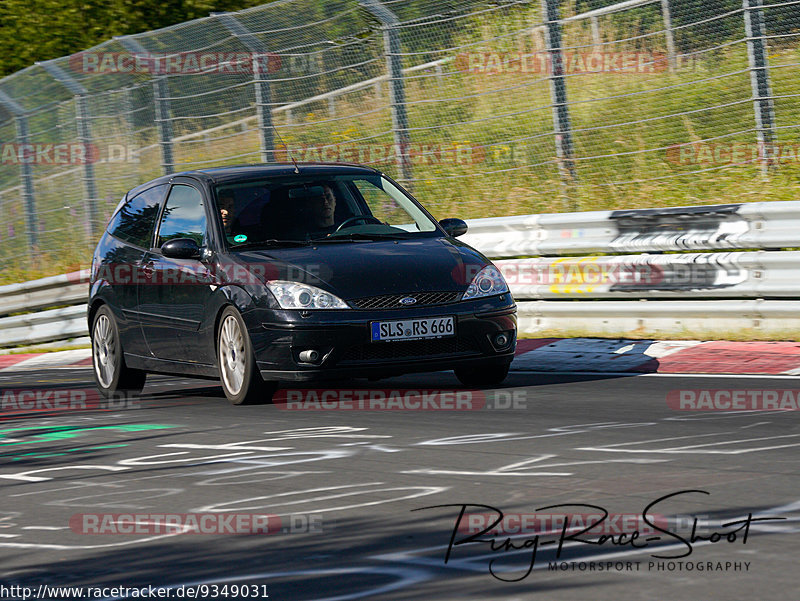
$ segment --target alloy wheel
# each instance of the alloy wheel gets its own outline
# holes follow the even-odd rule
[[[113,328],[109,319],[106,315],[100,315],[96,321],[92,340],[94,360],[94,367],[98,380],[102,387],[109,388],[112,384],[116,370],[117,347]]]
[[[238,322],[233,316],[228,315],[224,320],[221,326],[219,341],[219,356],[222,379],[229,392],[233,395],[238,394],[242,388],[244,378],[246,353],[244,337]]]

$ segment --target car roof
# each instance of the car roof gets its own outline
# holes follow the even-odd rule
[[[214,181],[219,182],[255,177],[264,177],[296,174],[295,163],[274,163],[272,164],[261,164],[211,168],[198,170],[201,173],[211,177]],[[314,175],[334,173],[341,174],[376,174],[377,170],[357,164],[343,163],[298,162],[297,167],[301,173]]]
[[[373,168],[349,163],[298,162],[296,166],[292,163],[255,164],[207,168],[173,173],[154,179],[131,190],[128,195],[132,196],[152,186],[167,183],[178,177],[187,177],[213,184],[252,180],[274,176],[297,175],[296,168],[300,171],[300,175],[373,175],[380,172]]]

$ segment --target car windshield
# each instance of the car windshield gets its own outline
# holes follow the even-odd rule
[[[226,239],[231,248],[241,247],[295,245],[299,242],[347,242],[392,239],[430,235],[437,232],[436,225],[418,205],[389,180],[378,174],[363,175],[284,176],[255,181],[221,183],[216,188],[217,205]]]

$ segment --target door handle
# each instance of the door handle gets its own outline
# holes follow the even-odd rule
[[[148,280],[152,277],[154,270],[154,263],[151,261],[146,262],[142,267],[142,271],[144,275]]]

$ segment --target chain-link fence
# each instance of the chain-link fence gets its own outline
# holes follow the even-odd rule
[[[676,0],[578,1],[284,0],[236,13],[223,13],[161,30],[111,40],[84,52],[39,64],[0,80],[0,251],[7,281],[13,268],[56,272],[70,265],[86,265],[99,231],[126,190],[162,173],[232,164],[280,161],[345,161],[374,165],[402,181],[440,218],[494,216],[559,211],[795,199],[798,169],[800,0]]]

